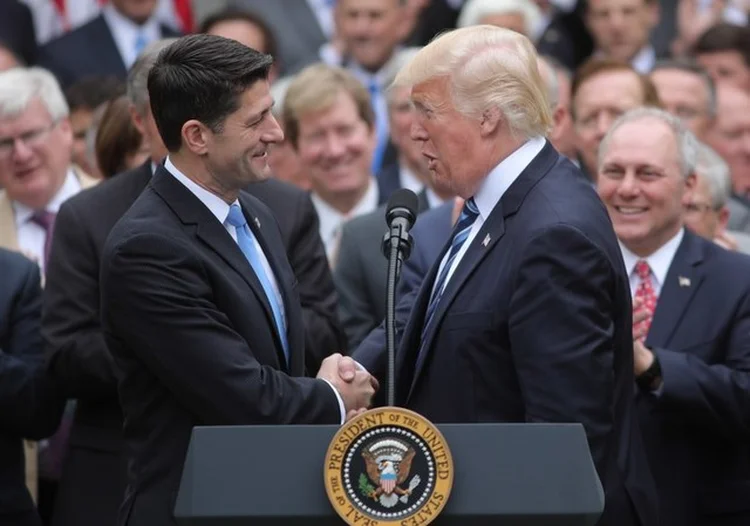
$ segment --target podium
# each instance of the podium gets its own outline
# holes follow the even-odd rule
[[[580,424],[446,424],[437,426],[449,445],[455,466],[453,487],[447,505],[433,524],[447,526],[586,526],[595,524],[604,508],[604,495],[591,458],[583,428]],[[326,451],[339,426],[243,426],[239,427],[197,427],[193,430],[175,508],[177,524],[196,526],[318,526],[343,524],[327,499],[323,477]]]

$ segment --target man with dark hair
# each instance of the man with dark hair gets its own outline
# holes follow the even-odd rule
[[[657,88],[659,98],[664,109],[681,119],[686,126],[700,139],[704,140],[714,123],[717,109],[716,87],[711,77],[703,67],[691,60],[682,59],[658,61],[649,77]]]
[[[707,30],[697,41],[693,47],[692,52],[700,64],[706,69],[716,82],[727,81],[750,93],[750,28],[726,23],[720,23]]]
[[[102,254],[101,295],[104,338],[117,366],[129,465],[129,483],[119,521],[119,525],[158,526],[174,524],[172,509],[192,428],[197,425],[306,424],[335,424],[370,404],[376,382],[361,368],[346,383],[338,370],[351,360],[336,353],[324,361],[317,378],[304,378],[304,326],[293,272],[287,260],[279,228],[269,209],[259,200],[241,191],[250,183],[268,178],[267,149],[283,137],[271,111],[272,104],[267,77],[273,59],[232,40],[204,34],[184,37],[161,52],[149,75],[148,88],[153,116],[169,154],[163,166],[159,166],[146,189],[110,233]]]
[[[124,93],[125,87],[122,81],[112,76],[92,76],[78,81],[65,90],[65,96],[70,109],[70,117],[73,134],[73,162],[83,169],[87,174],[95,174],[94,166],[91,162],[94,158],[89,156],[87,150],[87,134],[93,122],[95,110],[101,105],[113,98]]]
[[[232,38],[262,53],[270,54],[276,60],[277,50],[276,39],[269,26],[261,16],[249,11],[233,8],[227,8],[209,16],[200,24],[199,32]]]

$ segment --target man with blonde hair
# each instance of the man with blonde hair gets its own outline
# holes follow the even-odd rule
[[[629,286],[617,240],[600,199],[571,162],[561,156],[545,137],[551,125],[550,108],[538,70],[536,53],[529,39],[515,32],[490,26],[475,26],[446,33],[421,50],[396,78],[396,86],[409,86],[417,114],[411,137],[421,142],[433,179],[452,189],[466,201],[453,233],[416,294],[406,297],[412,303],[408,320],[398,340],[396,402],[436,422],[575,422],[583,425],[605,494],[605,506],[600,525],[651,525],[657,522],[654,490],[633,411],[633,357]],[[353,357],[371,372],[383,378],[385,346],[378,330],[362,343]]]

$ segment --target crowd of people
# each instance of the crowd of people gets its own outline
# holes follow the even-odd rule
[[[601,525],[746,526],[750,523],[750,142],[750,4],[737,0],[236,0],[223,3],[192,26],[170,22],[158,0],[110,0],[55,36],[42,39],[34,24],[59,1],[2,0],[0,18],[0,526],[168,525],[191,428],[196,425],[342,423],[372,404],[382,404],[387,261],[382,254],[386,202],[401,187],[418,194],[413,248],[398,282],[399,404],[439,422],[582,422],[607,499]]]

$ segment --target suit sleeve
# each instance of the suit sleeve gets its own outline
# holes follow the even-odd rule
[[[687,421],[710,426],[713,431],[733,440],[750,440],[750,296],[746,296],[732,322],[733,327],[726,343],[726,355],[722,364],[709,364],[688,353],[655,348],[662,370],[663,388],[657,402],[660,408],[675,416],[679,415]]]
[[[336,352],[346,353],[346,340],[338,318],[337,307],[338,300],[326,254],[319,232],[319,221],[309,195],[304,194],[298,204],[300,210],[297,228],[288,248],[288,257],[298,283],[298,290],[305,325],[306,343],[306,367],[309,374],[313,375],[317,373],[323,360],[328,356]]]
[[[614,274],[609,260],[603,252],[578,230],[564,225],[555,225],[533,235],[521,252],[510,305],[509,334],[511,349],[525,403],[526,419],[530,422],[580,422],[585,428],[594,460],[599,466],[605,452],[605,440],[613,428],[612,405],[615,386],[613,373],[614,353],[614,319],[630,306],[613,304]]]
[[[37,265],[29,263],[23,279],[23,284],[9,311],[8,327],[10,331],[7,348],[0,350],[0,428],[26,438],[37,439],[50,435],[58,426],[65,400],[58,396],[55,386],[46,374],[40,330],[42,299],[40,274]]]
[[[352,230],[350,224],[345,224],[342,230],[337,259],[337,263],[334,269],[334,280],[339,299],[339,313],[342,324],[347,337],[349,349],[354,350],[371,330],[383,320],[374,318],[371,304],[368,300],[362,263],[356,246],[358,242],[357,232]]]
[[[99,312],[99,257],[87,229],[81,222],[74,208],[63,205],[56,218],[55,233],[45,284],[42,326],[49,356],[51,370],[69,398],[90,397],[117,398],[117,382],[114,363],[106,346],[101,328]]]
[[[310,378],[294,378],[256,361],[251,346],[233,329],[229,320],[216,304],[212,288],[199,261],[193,255],[194,250],[168,237],[149,233],[134,236],[105,251],[102,266],[102,317],[105,334],[109,347],[142,364],[183,405],[207,425],[282,424],[339,424],[341,419],[337,398],[326,381]]]

